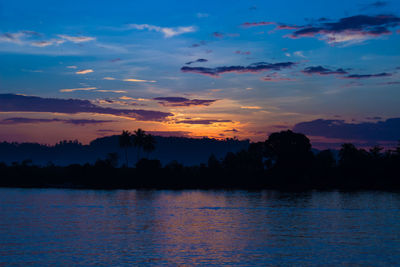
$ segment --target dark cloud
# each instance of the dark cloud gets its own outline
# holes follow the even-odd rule
[[[200,41],[199,43],[195,43],[190,46],[191,47],[193,48],[206,45],[206,42],[204,41]]]
[[[388,77],[392,76],[392,74],[383,72],[385,73],[371,74],[356,74],[348,75],[341,78],[345,79],[362,79],[371,78],[384,77]]]
[[[240,131],[234,128],[232,129],[228,130],[230,129],[226,130],[223,131],[225,132],[232,132],[237,133]]]
[[[120,58],[117,58],[110,60],[110,62],[117,62],[123,60]]]
[[[321,66],[311,66],[306,68],[302,71],[302,72],[309,75],[315,74],[322,75],[327,75],[336,74],[340,75],[347,74],[347,72],[341,68],[334,70],[329,69]]]
[[[282,77],[278,74],[280,73],[275,72],[270,74],[269,74],[261,78],[262,81],[272,82],[287,81],[294,81],[296,80],[292,78]]]
[[[400,18],[393,15],[378,15],[376,16],[360,15],[345,17],[336,22],[326,22],[309,26],[304,26],[288,36],[292,38],[310,37],[314,37],[317,35],[322,35],[326,37],[325,40],[329,43],[335,43],[357,41],[363,41],[367,36],[374,37],[392,33],[389,29],[400,25]]]
[[[235,51],[235,54],[245,55],[249,55],[252,53],[249,51],[244,51],[239,50]]]
[[[224,34],[220,32],[213,32],[213,36],[219,38],[223,38],[224,36]]]
[[[158,98],[153,98],[153,100],[159,101],[158,103],[164,106],[174,107],[187,106],[208,106],[218,100],[213,100],[189,99],[181,97],[156,97]]]
[[[207,59],[199,58],[199,59],[192,61],[190,61],[184,64],[189,65],[195,63],[201,63],[209,61]]]
[[[224,120],[206,119],[202,119],[196,120],[188,119],[186,120],[176,121],[176,123],[191,124],[198,124],[209,125],[215,123],[222,123],[233,122],[230,120]]]
[[[361,10],[374,9],[378,8],[382,8],[388,5],[388,2],[384,1],[378,1],[368,4],[364,5],[361,9]]]
[[[255,27],[260,26],[273,25],[277,24],[276,22],[262,21],[260,22],[246,22],[241,25],[244,27]]]
[[[38,123],[39,123],[60,122],[69,124],[78,125],[96,124],[100,124],[110,122],[114,122],[110,120],[104,120],[84,119],[59,119],[55,118],[51,119],[45,119],[29,118],[19,117],[15,117],[13,118],[8,118],[1,121],[0,120],[0,124],[4,124],[8,125],[15,124]]]
[[[247,28],[251,27],[266,26],[271,25],[275,25],[274,31],[275,30],[295,30],[303,28],[301,27],[303,26],[291,25],[276,22],[268,21],[262,21],[260,22],[246,22],[241,25],[242,26]]]
[[[213,68],[201,67],[188,67],[186,66],[181,68],[181,72],[190,72],[205,75],[217,77],[221,74],[232,72],[241,73],[254,73],[273,70],[276,71],[286,68],[290,68],[298,63],[290,62],[271,63],[263,62],[258,62],[252,64],[248,66],[225,66]]]
[[[397,141],[400,137],[400,118],[392,118],[385,121],[354,123],[347,123],[343,120],[330,120],[320,119],[308,122],[302,122],[295,125],[293,129],[294,131],[303,133],[312,136],[317,136],[347,140],[377,141]]]
[[[148,133],[155,136],[170,137],[190,137],[191,132],[185,131],[145,131]]]
[[[143,121],[161,121],[174,114],[164,112],[149,110],[124,109],[106,108],[96,105],[87,100],[70,99],[43,98],[35,96],[27,96],[11,94],[0,94],[0,112],[40,112],[63,113],[69,114],[84,113],[94,113],[127,117]]]
[[[217,38],[232,37],[237,37],[240,35],[237,33],[225,33],[217,32],[213,32],[213,34],[212,35]]]

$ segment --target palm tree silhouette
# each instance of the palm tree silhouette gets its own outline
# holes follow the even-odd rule
[[[139,128],[140,129],[135,130],[133,136],[132,134],[133,140],[133,146],[137,147],[137,161],[141,160],[140,159],[140,152],[141,150],[144,146],[146,134],[145,131]]]
[[[132,143],[131,134],[129,131],[125,130],[123,130],[121,135],[119,137],[119,143],[120,147],[125,149],[125,152],[126,166],[128,166],[128,154],[127,149],[132,146]]]

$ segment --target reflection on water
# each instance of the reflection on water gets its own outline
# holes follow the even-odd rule
[[[396,265],[400,260],[400,195],[395,193],[341,193],[337,192],[283,193],[268,191],[251,193],[238,191],[107,191],[40,189],[0,189],[0,264],[37,265],[100,265],[178,265],[182,264],[193,265],[290,265],[294,264],[309,265],[349,265],[353,264],[372,265]]]

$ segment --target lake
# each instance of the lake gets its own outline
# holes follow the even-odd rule
[[[0,192],[0,265],[63,265],[146,266],[171,265],[259,266],[272,265],[365,265],[384,266],[397,265],[400,261],[400,194],[384,192],[360,192],[356,193],[326,192],[286,193],[274,191],[249,192],[243,191],[154,191],[120,190],[112,191],[49,189],[12,189],[2,188]]]

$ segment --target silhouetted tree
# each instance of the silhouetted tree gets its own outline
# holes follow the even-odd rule
[[[150,134],[145,134],[143,142],[143,150],[148,153],[148,157],[151,152],[155,150],[155,146],[156,142],[155,138]]]
[[[288,174],[298,176],[305,173],[311,166],[313,158],[310,141],[304,134],[291,132],[291,130],[287,130],[276,133],[272,133],[265,142],[265,156],[270,159],[268,160],[275,163],[271,167],[279,170],[282,174],[286,175]]]
[[[127,149],[132,146],[132,143],[131,134],[129,131],[123,130],[122,134],[119,137],[119,143],[120,147],[124,148],[125,152],[126,167],[127,166],[128,168],[128,154]]]
[[[137,162],[139,162],[140,158],[140,152],[143,147],[144,147],[146,134],[145,131],[139,128],[136,131],[135,129],[133,136],[132,134],[133,140],[133,144],[137,149]]]
[[[119,158],[118,153],[108,153],[107,156],[106,160],[105,160],[108,165],[114,168],[116,168],[118,165],[118,160]]]

